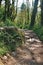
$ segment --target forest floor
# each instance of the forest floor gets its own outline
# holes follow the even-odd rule
[[[25,44],[24,44],[20,47],[17,48],[15,52],[13,52],[10,54],[7,53],[7,54],[2,57],[0,57],[0,65],[43,65],[43,44],[39,39],[35,33],[31,30],[24,30],[25,36]]]

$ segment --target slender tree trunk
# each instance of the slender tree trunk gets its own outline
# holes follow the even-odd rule
[[[7,16],[7,7],[8,9],[7,4],[8,4],[7,0],[5,0],[5,11],[4,16],[4,20],[6,20]]]
[[[35,21],[37,11],[37,7],[38,3],[39,0],[35,0],[34,5],[34,7],[32,13],[31,20],[30,27],[33,28]]]
[[[7,16],[10,17],[10,0],[8,0],[8,5]]]
[[[4,15],[4,19],[5,21],[7,17],[10,17],[9,12],[10,14],[10,0],[5,0],[5,11]]]
[[[15,14],[14,16],[15,12],[15,8],[14,3],[15,5],[15,0],[12,0],[12,11],[11,16],[12,16],[11,20],[14,21],[15,17]]]
[[[1,1],[3,0],[0,0],[0,8],[1,6]]]
[[[27,19],[29,22],[29,0],[27,0]]]
[[[1,0],[0,1],[0,8],[1,6]]]
[[[14,8],[14,4],[15,0],[12,0],[12,5]]]
[[[43,0],[41,0],[41,26],[43,26]]]
[[[17,13],[18,5],[18,0],[17,0],[16,5],[16,15],[17,17]]]

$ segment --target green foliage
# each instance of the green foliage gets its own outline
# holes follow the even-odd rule
[[[4,42],[0,42],[0,55],[3,55],[8,52],[8,48],[5,46]]]
[[[0,23],[0,27],[3,26],[1,27],[5,26],[4,22],[1,21]]]
[[[4,15],[4,7],[3,5],[0,9],[0,23],[3,19]]]
[[[15,28],[16,29],[9,29],[1,31],[0,32],[0,53],[1,55],[6,54],[6,53],[11,51],[15,51],[17,47],[21,45],[23,42],[23,36],[22,32],[21,32]]]
[[[22,29],[29,29],[30,20],[27,20],[27,14],[29,14],[25,11],[27,10],[20,12],[16,18],[14,22],[15,26]]]
[[[42,42],[43,40],[43,26],[37,25],[36,25],[33,30],[34,30],[34,31],[40,39]]]
[[[12,23],[11,19],[7,18],[5,22],[4,21],[5,26],[14,26],[13,21]]]
[[[3,26],[1,27],[6,26],[14,26],[14,23],[8,18],[7,17],[6,21],[3,22],[2,20],[0,23],[0,27]]]

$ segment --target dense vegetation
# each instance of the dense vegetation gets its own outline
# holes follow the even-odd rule
[[[38,7],[39,0],[35,0],[35,1],[32,0],[32,8],[30,7],[29,0],[26,0],[26,4],[25,5],[24,0],[20,8],[20,11],[18,8],[18,4],[19,0],[15,1],[16,0],[12,0],[12,4],[10,0],[4,0],[5,2],[6,3],[2,4],[3,0],[0,0],[0,27],[6,27],[4,26],[10,27],[8,26],[13,26],[17,29],[0,30],[0,54],[2,55],[6,53],[6,52],[13,51],[15,50],[17,46],[21,45],[21,43],[24,39],[23,40],[24,36],[24,33],[23,33],[17,30],[20,28],[23,29],[29,29],[34,30],[34,31],[38,36],[40,39],[41,40],[43,41],[43,0],[40,0],[40,4]],[[16,1],[16,6],[15,4]],[[38,11],[38,9],[39,9],[39,10]],[[40,11],[40,9],[41,9],[41,10]],[[17,41],[18,41],[18,42],[17,43]]]
[[[0,31],[0,54],[2,55],[6,53],[7,52],[11,51],[15,51],[16,49],[16,47],[20,46],[23,42],[22,38],[23,40],[23,35],[21,31],[20,31],[16,28],[12,28],[8,27],[7,29],[7,27],[5,28],[4,29]]]

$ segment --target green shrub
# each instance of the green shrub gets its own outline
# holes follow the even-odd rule
[[[0,23],[0,27],[1,27],[5,26],[4,22],[1,21]]]
[[[16,29],[6,29],[2,31],[0,31],[0,43],[1,41],[0,46],[0,54],[5,54],[7,52],[11,51],[15,51],[18,46],[22,45],[22,44],[24,40],[23,41],[23,36],[22,31],[21,33],[18,29],[14,28]]]
[[[7,18],[5,22],[4,21],[5,26],[14,26],[13,21],[12,23],[11,19]]]
[[[36,25],[33,30],[34,30],[34,31],[40,39],[42,42],[43,40],[43,26],[37,25]]]
[[[0,55],[3,55],[7,53],[8,52],[8,48],[5,46],[4,42],[0,42]]]
[[[0,9],[0,21],[3,19],[4,9],[2,6]]]

